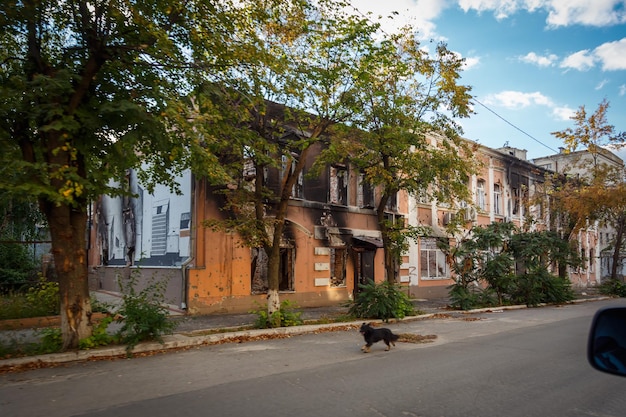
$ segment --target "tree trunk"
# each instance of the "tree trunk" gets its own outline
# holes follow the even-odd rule
[[[616,280],[617,278],[617,269],[620,262],[621,249],[623,244],[624,234],[624,229],[626,225],[626,214],[621,214],[618,218],[616,226],[616,236],[614,245],[613,260],[611,268],[611,279]]]
[[[59,291],[61,302],[61,327],[63,346],[63,350],[76,349],[79,345],[79,340],[92,336],[91,308],[88,283],[86,243],[85,238],[87,219],[86,212],[82,209],[74,209],[66,205],[56,205],[48,202],[45,212],[49,225],[52,242],[52,251],[59,280]]]
[[[397,283],[397,265],[398,263],[393,250],[391,250],[391,246],[392,242],[388,235],[387,227],[382,225],[381,230],[385,260],[385,266],[386,278],[388,282],[393,283]]]
[[[267,304],[268,316],[271,316],[275,312],[280,310],[279,284],[280,284],[279,276],[280,268],[280,237],[273,239],[273,244],[268,254],[268,285]],[[274,232],[277,233],[279,228],[282,235],[282,228],[277,226]]]
[[[391,283],[397,283],[397,274],[396,270],[397,262],[395,258],[394,252],[391,248],[392,244],[391,239],[389,236],[389,229],[385,221],[385,208],[389,199],[389,194],[384,193],[381,198],[377,207],[377,221],[379,225],[383,242],[384,258],[384,264],[386,280]]]

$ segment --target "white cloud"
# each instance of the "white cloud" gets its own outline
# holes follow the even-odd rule
[[[507,18],[519,10],[524,9],[532,12],[541,5],[541,0],[480,0],[458,0],[459,7],[466,12],[470,10],[474,10],[478,13],[489,12],[493,12],[495,18],[499,20]]]
[[[486,104],[497,106],[501,106],[510,109],[517,110],[537,106],[547,107],[555,120],[564,121],[570,120],[576,110],[566,106],[557,106],[550,98],[539,92],[534,92],[528,93],[517,91],[504,91],[488,96],[485,100]]]
[[[570,108],[566,106],[562,107],[556,107],[552,109],[552,114],[557,120],[566,121],[571,120],[572,116],[574,116],[576,110]]]
[[[574,69],[581,71],[586,71],[596,66],[596,64],[600,64],[603,71],[609,71],[626,70],[626,38],[620,39],[622,40],[605,43],[597,47],[592,51],[587,49],[576,52],[570,55],[563,60],[560,65],[561,68]]]
[[[601,90],[605,85],[609,83],[609,80],[607,79],[603,79],[597,86],[596,84],[595,90]]]
[[[554,27],[575,25],[577,24],[591,26],[607,26],[622,23],[626,21],[625,4],[624,0],[550,0],[546,6],[549,11],[547,19],[548,25]]]
[[[568,26],[579,24],[589,26],[605,26],[618,24],[626,22],[626,2],[621,0],[504,0],[458,0],[459,7],[466,12],[472,9],[478,13],[493,12],[495,18],[499,20],[507,18],[521,10],[532,12],[543,10],[548,13],[546,20],[547,25],[551,27]]]
[[[532,105],[540,105],[550,107],[554,106],[550,98],[538,92],[527,93],[516,91],[501,91],[503,92],[488,96],[486,100],[487,104],[497,105],[512,109],[519,109],[528,107]]]
[[[619,96],[623,96],[626,95],[626,84],[623,84],[619,86]]]
[[[367,14],[371,12],[373,20],[377,22],[379,17],[383,18],[380,22],[384,31],[390,33],[396,32],[400,27],[410,24],[417,28],[419,32],[418,36],[422,39],[429,39],[434,38],[441,40],[436,34],[436,26],[433,22],[443,11],[448,5],[446,1],[436,0],[395,0],[391,1],[371,0],[350,0],[351,6],[363,14]],[[354,12],[351,8],[347,8],[347,12]],[[393,12],[398,12],[398,14],[392,16]]]
[[[612,42],[605,43],[599,46],[594,50],[594,54],[597,60],[601,62],[603,71],[622,70],[626,70],[626,38],[622,38],[621,40]]]
[[[561,62],[560,67],[570,69],[570,68],[575,69],[581,71],[585,71],[590,69],[594,67],[595,63],[594,64],[595,59],[592,53],[588,50],[582,50],[568,56]]]
[[[533,64],[542,67],[546,67],[554,65],[554,64],[558,58],[558,56],[554,54],[550,54],[543,56],[538,55],[534,52],[530,52],[527,55],[519,57],[519,60],[523,62]]]
[[[479,66],[480,64],[480,58],[478,57],[466,57],[465,60],[464,70],[469,70]]]

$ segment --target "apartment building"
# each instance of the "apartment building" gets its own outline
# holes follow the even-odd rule
[[[166,297],[170,303],[185,309],[193,315],[226,312],[246,312],[266,303],[268,258],[261,248],[247,247],[237,234],[202,227],[204,220],[224,217],[223,200],[218,191],[204,180],[186,172],[178,179],[183,192],[180,196],[158,186],[152,194],[142,187],[134,172],[129,172],[127,185],[137,197],[129,198],[104,197],[94,205],[90,238],[90,284],[91,288],[118,291],[120,282],[125,282],[135,275],[143,285],[156,276],[168,281]],[[384,250],[375,210],[380,194],[365,183],[360,172],[348,164],[329,165],[315,178],[302,174],[291,193],[286,217],[286,226],[280,243],[280,297],[297,302],[301,307],[331,305],[353,299],[361,284],[385,281]],[[414,226],[427,226],[432,232],[412,243],[403,255],[397,279],[413,298],[443,297],[454,280],[444,255],[437,247],[437,239],[446,239],[453,243],[472,228],[496,222],[511,222],[530,230],[547,227],[549,212],[530,198],[544,180],[547,169],[527,160],[524,150],[507,147],[495,149],[477,145],[474,156],[482,163],[479,171],[467,183],[473,201],[456,203],[427,201],[401,192],[387,205],[386,216]],[[595,285],[599,268],[595,263],[582,271],[572,271],[575,285]],[[580,233],[581,249],[596,256],[599,250],[596,231],[590,230]],[[463,216],[462,229],[452,233],[446,226],[457,216]],[[263,172],[266,181],[278,181],[277,172]]]

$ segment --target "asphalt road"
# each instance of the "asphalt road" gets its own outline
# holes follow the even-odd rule
[[[626,305],[626,299],[572,305],[476,314],[452,318],[431,319],[388,325],[394,332],[437,336],[435,342],[423,344],[400,343],[388,353],[379,342],[368,355],[360,352],[362,341],[356,330],[305,335],[284,339],[211,346],[141,358],[68,364],[62,367],[0,375],[0,416],[40,417],[97,416],[101,417],[174,416],[421,416],[425,417],[480,416],[601,416],[624,416],[626,408],[626,379],[600,373],[587,364],[585,354],[587,333],[594,311],[605,305]]]

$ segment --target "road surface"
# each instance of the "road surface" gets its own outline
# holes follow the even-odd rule
[[[396,333],[436,335],[434,343],[400,343],[388,353],[380,342],[366,355],[359,350],[363,342],[356,330],[305,335],[284,339],[209,346],[142,358],[69,364],[61,367],[0,375],[0,417],[57,417],[80,416],[116,417],[159,416],[299,416],[419,416],[423,417],[528,416],[624,416],[626,412],[626,379],[601,373],[592,369],[585,359],[586,340],[592,316],[598,308],[608,305],[626,305],[626,300],[611,300],[555,307],[502,311],[399,323],[387,325]]]

